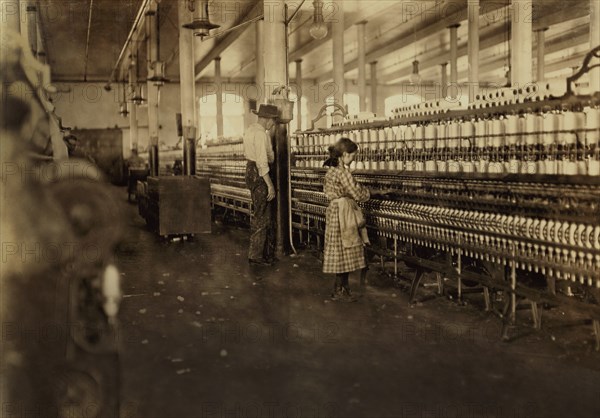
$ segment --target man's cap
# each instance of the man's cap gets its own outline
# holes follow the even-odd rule
[[[274,119],[279,117],[279,111],[277,107],[278,106],[266,104],[261,104],[257,113],[255,110],[251,111],[259,117],[268,118],[274,118]]]

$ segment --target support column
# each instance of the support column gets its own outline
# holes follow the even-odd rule
[[[178,7],[179,31],[179,53],[180,75],[180,89],[181,117],[183,140],[183,153],[184,175],[194,175],[196,172],[196,146],[195,142],[196,134],[195,88],[194,59],[194,37],[193,32],[182,27],[183,23],[187,21],[189,14],[186,0],[178,0]]]
[[[335,89],[334,102],[344,107],[345,80],[344,76],[344,17],[343,2],[337,2],[338,8],[338,13],[332,23],[333,62],[333,80]],[[336,116],[334,119],[334,123],[338,123],[342,121],[342,117]]]
[[[512,87],[520,87],[532,81],[532,61],[533,57],[532,52],[532,19],[527,17],[532,15],[532,4],[530,0],[512,0],[511,11],[511,83]]]
[[[479,0],[468,0],[468,76],[469,98],[469,103],[474,102],[479,88],[479,15],[480,9]]]
[[[357,22],[358,57],[358,83],[359,105],[359,111],[362,112],[366,111],[366,95],[367,97],[366,88],[366,46],[365,31],[366,21]]]
[[[130,127],[130,148],[133,152],[133,150],[138,151],[138,145],[139,141],[138,136],[137,109],[137,104],[130,100],[130,111],[129,115]],[[132,64],[129,69],[129,90],[131,94],[131,98],[135,96],[137,85],[137,60],[135,56],[132,59]]]
[[[296,65],[296,81],[297,91],[296,114],[296,125],[298,130],[302,130],[302,67],[301,62],[302,64],[302,59],[298,59],[295,61]]]
[[[257,88],[257,105],[262,103],[266,103],[267,96],[265,90],[265,76],[264,55],[263,51],[264,45],[264,22],[260,20],[256,22],[256,74],[255,81]]]
[[[147,81],[148,103],[148,120],[149,142],[149,155],[150,175],[155,176],[159,176],[159,151],[158,147],[159,141],[159,88],[151,81]],[[152,72],[152,64],[158,60],[158,44],[157,21],[156,17],[158,4],[152,2],[145,17],[146,21],[147,47],[147,59],[148,73]]]
[[[272,98],[272,92],[275,87],[287,85],[286,29],[285,22],[285,1],[281,0],[264,2],[263,40],[262,47],[264,62],[264,83],[267,101]],[[276,199],[276,256],[283,256],[289,246],[289,233],[288,229],[289,221],[289,209],[288,182],[289,174],[287,124],[277,124],[275,132],[275,168],[274,173],[275,177]]]
[[[458,91],[458,68],[457,64],[458,56],[458,43],[457,30],[460,24],[454,24],[449,27],[450,31],[450,82],[452,86],[452,91],[451,96],[453,99],[456,98],[456,94]]]
[[[370,64],[371,89],[370,111],[375,114],[379,113],[378,110],[378,91],[377,68],[377,61],[371,61]]]
[[[216,112],[217,134],[217,138],[223,138],[223,114],[222,91],[221,64],[221,57],[216,57],[214,61],[215,61],[215,73],[216,95]]]
[[[600,2],[597,0],[590,0],[590,49],[600,46]],[[600,91],[600,68],[594,68],[588,73],[590,90],[592,94]]]
[[[37,20],[37,7],[34,2],[28,2],[26,9],[26,16],[27,24],[26,28],[27,40],[33,55],[36,57],[38,51]]]
[[[446,62],[441,64],[441,86],[442,98],[446,98],[448,93],[447,90],[448,84],[448,80],[447,67],[448,63]]]
[[[536,31],[537,37],[537,67],[536,82],[543,82],[545,79],[545,31],[549,28],[542,28]]]

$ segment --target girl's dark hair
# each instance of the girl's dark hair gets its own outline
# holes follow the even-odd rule
[[[350,154],[356,152],[358,149],[358,145],[350,139],[346,137],[342,137],[333,145],[329,146],[328,150],[329,152],[329,158],[324,162],[323,166],[330,167],[337,167],[339,164],[339,159],[343,154],[345,152]]]

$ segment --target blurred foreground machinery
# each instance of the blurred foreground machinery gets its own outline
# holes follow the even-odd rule
[[[21,37],[7,30],[2,32],[1,85],[3,101],[0,116],[2,197],[0,210],[2,241],[1,286],[2,356],[2,416],[55,417],[119,417],[119,336],[117,315],[120,301],[120,274],[112,263],[114,250],[120,239],[121,226],[118,205],[96,167],[88,161],[62,158],[66,153],[54,108],[49,98],[51,91],[48,67],[35,60]]]

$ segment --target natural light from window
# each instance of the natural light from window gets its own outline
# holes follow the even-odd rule
[[[244,128],[244,117],[245,111],[243,98],[239,96],[231,94],[223,95],[223,138],[239,138],[243,136]],[[201,141],[203,144],[208,140],[217,139],[216,96],[214,94],[198,98],[197,110],[201,136]]]
[[[397,108],[411,105],[420,103],[422,100],[421,96],[413,94],[401,94],[397,95],[391,96],[385,99],[385,116],[389,117],[393,116],[392,110]]]

